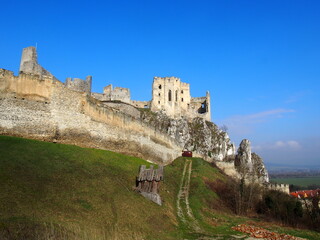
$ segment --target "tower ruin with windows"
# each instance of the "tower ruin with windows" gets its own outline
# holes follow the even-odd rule
[[[165,111],[168,116],[175,118],[184,116],[192,118],[199,117],[203,118],[208,121],[212,120],[211,119],[210,106],[210,95],[208,91],[205,97],[200,97],[192,98],[190,94],[190,85],[186,83],[180,81],[180,78],[174,77],[154,77],[153,84],[152,92],[151,111],[157,112],[162,110]]]

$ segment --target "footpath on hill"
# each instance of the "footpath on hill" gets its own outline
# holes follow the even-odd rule
[[[232,239],[255,240],[261,239],[268,240],[303,240],[305,239],[286,234],[279,233],[257,226],[252,222],[244,224],[240,224],[229,228],[235,231],[243,233],[241,234],[232,234],[228,236],[223,234],[222,235],[218,234],[215,236],[211,236],[211,234],[205,231],[201,226],[198,219],[194,215],[189,199],[190,191],[190,185],[192,178],[192,159],[185,158],[179,186],[179,190],[177,196],[177,215],[182,224],[186,226],[187,231],[194,234],[198,236],[197,240],[226,239]]]
[[[193,214],[192,210],[189,203],[189,193],[190,183],[192,168],[192,160],[189,159],[185,161],[182,175],[180,185],[179,191],[177,197],[177,214],[182,222],[189,226],[192,230],[196,232],[200,232],[201,230],[197,221]]]

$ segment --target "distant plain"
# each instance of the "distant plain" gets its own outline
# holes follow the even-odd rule
[[[291,184],[306,187],[312,185],[320,185],[320,176],[312,176],[308,177],[297,177],[279,178],[271,178],[271,181],[276,183],[280,183]]]

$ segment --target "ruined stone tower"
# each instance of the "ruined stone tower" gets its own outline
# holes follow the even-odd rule
[[[66,87],[72,90],[80,92],[86,92],[89,94],[91,94],[92,78],[92,76],[87,76],[85,80],[78,78],[67,78],[65,83]]]
[[[209,122],[211,120],[210,111],[210,95],[208,91],[205,97],[191,98],[190,91],[190,85],[186,83],[180,81],[180,79],[175,77],[155,77],[153,83],[152,95],[151,110],[156,112],[157,111],[164,110],[168,116],[176,118],[183,116],[192,118],[196,117],[200,117],[205,119]]]
[[[32,74],[37,75],[39,75],[41,79],[43,76],[50,77],[54,78],[54,76],[49,72],[39,65],[38,62],[36,48],[34,47],[28,47],[23,49],[22,54],[20,65],[20,72]]]

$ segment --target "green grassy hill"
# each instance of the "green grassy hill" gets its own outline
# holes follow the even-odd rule
[[[160,188],[160,194],[163,200],[163,206],[159,206],[141,196],[133,190],[140,164],[151,165],[144,160],[107,151],[82,148],[75,146],[49,143],[12,137],[0,136],[0,239],[118,239],[160,239],[209,239],[230,239],[232,235],[244,235],[231,230],[232,226],[252,220],[235,216],[219,205],[218,195],[207,187],[206,183],[218,179],[223,180],[227,177],[217,169],[201,159],[195,158],[179,158],[170,165],[165,167],[165,179]],[[192,164],[192,173],[190,183],[190,207],[193,213],[194,221],[199,228],[190,227],[190,219],[182,220],[177,213],[177,198],[179,191],[181,179],[185,164],[189,159]],[[280,230],[294,235],[308,237],[308,239],[319,239],[320,235],[314,232],[302,231],[286,228],[280,228]]]

